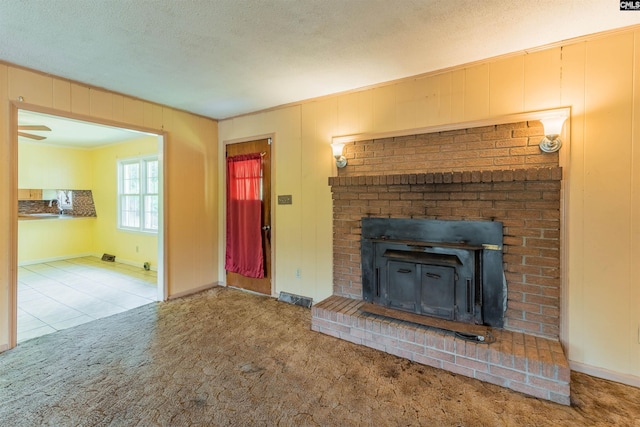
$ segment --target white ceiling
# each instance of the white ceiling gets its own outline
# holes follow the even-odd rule
[[[51,131],[41,130],[18,130],[22,132],[39,137],[43,137],[47,139],[40,140],[19,136],[18,143],[30,143],[72,148],[91,149],[132,140],[149,136],[149,134],[132,130],[124,129],[76,120],[24,110],[18,110],[18,122],[19,126],[39,125],[48,127]]]
[[[279,0],[0,0],[0,59],[12,63],[207,116],[220,119],[306,99],[367,86],[549,44],[557,41],[640,23],[640,11],[620,11],[618,0]]]

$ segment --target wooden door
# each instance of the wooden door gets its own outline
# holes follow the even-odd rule
[[[264,258],[265,277],[260,279],[246,277],[234,272],[226,272],[226,285],[269,295],[272,295],[272,287],[271,278],[272,274],[271,261],[271,194],[270,139],[264,139],[260,140],[235,144],[230,144],[226,146],[226,157],[243,154],[260,153],[264,153],[262,157],[263,166],[262,187],[262,235]]]

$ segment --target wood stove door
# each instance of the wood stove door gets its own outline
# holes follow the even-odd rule
[[[412,263],[393,261],[388,261],[387,266],[388,277],[387,284],[387,299],[389,307],[414,312],[419,312],[416,302],[417,297],[420,293],[420,277],[418,273],[418,265]]]
[[[455,292],[455,269],[450,267],[431,265],[421,265],[421,305],[422,313],[450,320],[454,320],[455,314],[456,295]]]

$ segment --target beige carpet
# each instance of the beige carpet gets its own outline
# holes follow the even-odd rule
[[[190,297],[146,306],[25,342],[0,356],[0,426],[390,426],[640,426],[640,389],[579,374],[572,375],[572,407],[567,407],[529,397],[513,391],[424,366],[310,331],[310,310],[271,299],[224,288],[216,288]]]

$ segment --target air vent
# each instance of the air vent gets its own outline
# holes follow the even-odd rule
[[[292,294],[284,292],[280,292],[279,296],[278,301],[286,302],[292,304],[301,306],[306,308],[310,308],[312,304],[312,299],[307,297]]]

